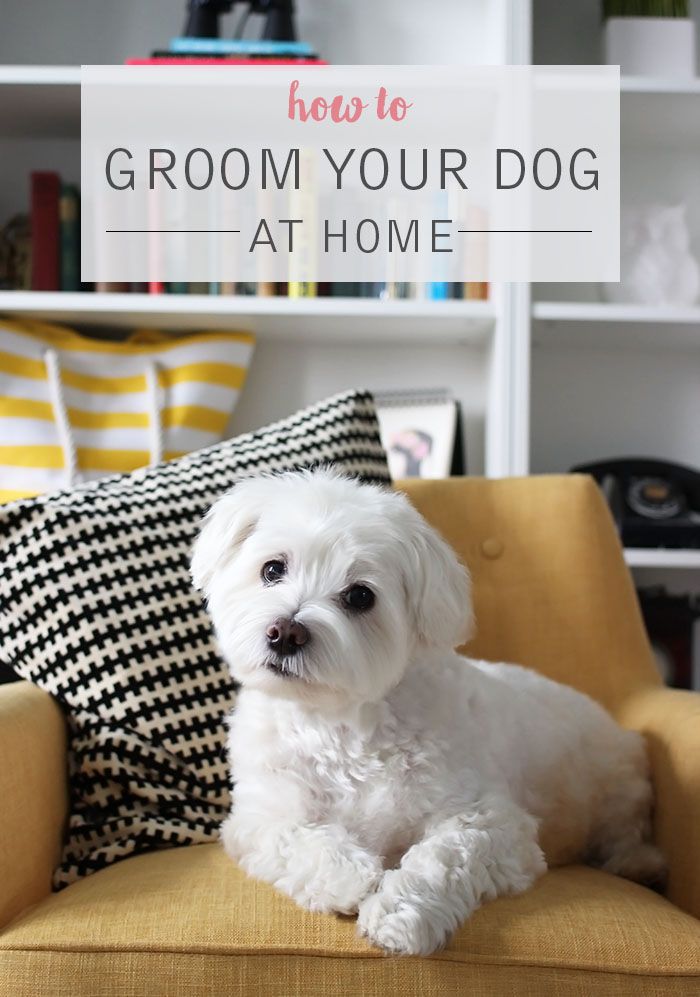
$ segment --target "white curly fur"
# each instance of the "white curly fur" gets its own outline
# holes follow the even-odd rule
[[[228,727],[233,788],[233,810],[221,829],[224,848],[249,874],[274,884],[303,906],[318,912],[358,912],[358,930],[373,943],[392,953],[428,954],[445,943],[457,926],[487,900],[524,891],[552,864],[582,859],[633,879],[654,879],[663,873],[661,855],[648,843],[651,796],[643,739],[622,729],[590,698],[521,667],[468,660],[452,650],[466,639],[471,620],[468,576],[451,549],[400,494],[355,482],[326,470],[252,479],[239,484],[211,509],[193,552],[193,579],[206,595],[222,651],[241,689]],[[297,619],[308,629],[309,641],[293,656],[277,660],[269,648],[265,630],[279,617]],[[376,605],[362,614],[349,611],[340,594],[360,581],[376,595]],[[273,585],[261,580],[261,566],[272,559],[286,563],[286,574]]]

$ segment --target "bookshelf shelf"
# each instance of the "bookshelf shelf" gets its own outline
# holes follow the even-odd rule
[[[621,143],[624,148],[697,148],[700,143],[700,79],[679,80],[644,77],[623,77],[621,81]]]
[[[429,301],[346,298],[306,298],[187,295],[165,295],[29,292],[0,292],[0,313],[96,328],[124,328],[153,327],[174,331],[200,329],[241,329],[254,332],[262,338],[304,342],[385,344],[395,342],[482,345],[490,339],[497,318],[493,304],[487,301]]]
[[[0,134],[5,138],[32,138],[38,134],[46,138],[64,138],[80,139],[80,68],[71,66],[7,66],[0,66]]]
[[[12,137],[31,136],[39,133],[47,137],[79,138],[80,128],[80,66],[22,65],[0,65],[0,133]],[[688,80],[659,79],[651,77],[623,77],[621,81],[622,113],[622,145],[632,147],[664,144],[674,146],[697,146],[700,141],[700,79]]]
[[[629,567],[645,568],[700,570],[700,550],[628,548],[625,551],[625,559]]]
[[[623,94],[649,94],[690,96],[694,95],[700,98],[700,78],[686,79],[679,79],[638,76],[622,76],[621,81],[621,90]]]
[[[537,323],[534,330],[534,342],[539,345],[599,346],[609,348],[622,348],[695,350],[700,348],[700,307],[678,308],[605,303],[561,302],[540,301],[533,304],[533,317]]]

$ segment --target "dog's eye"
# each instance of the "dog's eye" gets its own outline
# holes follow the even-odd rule
[[[266,584],[273,584],[282,579],[286,573],[286,565],[283,561],[277,560],[274,560],[264,563],[261,573],[261,577]]]
[[[350,609],[356,612],[363,612],[369,610],[374,605],[375,599],[374,593],[366,586],[358,584],[347,589],[343,595],[343,599],[346,606]]]

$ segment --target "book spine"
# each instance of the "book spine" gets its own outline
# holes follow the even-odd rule
[[[317,287],[316,282],[296,281],[290,281],[288,284],[288,297],[292,298],[317,297]]]
[[[128,293],[130,289],[129,284],[124,282],[117,282],[97,281],[95,284],[95,293]]]
[[[488,282],[476,281],[470,282],[465,282],[463,286],[463,298],[466,300],[488,300]]]
[[[60,179],[55,172],[32,172],[31,177],[31,231],[32,253],[32,290],[55,291],[60,287],[59,220]]]
[[[302,226],[302,230],[296,239],[295,257],[290,257],[290,278],[288,284],[288,298],[317,297],[318,290],[316,282],[302,279],[313,274],[315,270],[317,248],[316,235],[317,202],[315,190],[316,163],[314,153],[310,150],[302,150],[299,157],[300,165],[299,189],[290,190],[290,203],[291,217],[305,218],[310,224]]]
[[[258,296],[276,296],[276,283],[272,281],[259,281],[257,285],[257,292]]]
[[[253,56],[308,56],[313,55],[313,50],[310,44],[306,42],[299,42],[264,40],[226,39],[191,37],[177,37],[170,40],[169,49],[172,53],[213,55],[220,54],[236,54]]]
[[[142,66],[156,65],[167,66],[182,66],[186,65],[201,66],[213,65],[218,66],[274,66],[307,65],[322,66],[329,65],[326,61],[314,58],[241,58],[221,56],[217,57],[207,56],[152,56],[147,58],[133,57],[125,59],[125,65]]]
[[[165,294],[165,283],[161,281],[154,280],[148,282],[148,294]]]
[[[78,291],[80,287],[80,266],[79,203],[79,196],[77,188],[72,185],[62,185],[59,202],[60,234],[60,290],[65,291]]]
[[[360,295],[361,284],[354,282],[334,282],[331,284],[330,295],[333,297],[359,297]]]
[[[432,300],[446,300],[449,296],[449,283],[445,281],[433,281],[428,284],[427,291],[428,298]]]
[[[232,281],[221,281],[220,284],[220,295],[234,295],[237,293],[236,288],[236,283]]]
[[[247,296],[255,296],[257,292],[257,282],[237,282],[235,286],[236,290],[236,294]]]

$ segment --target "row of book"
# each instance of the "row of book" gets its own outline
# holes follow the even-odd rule
[[[411,282],[365,283],[257,282],[165,283],[157,282],[132,284],[100,282],[96,284],[80,283],[80,192],[75,185],[63,183],[56,172],[43,171],[31,173],[31,214],[17,215],[0,231],[0,290],[66,291],[93,291],[101,293],[131,293],[282,296],[295,297],[349,297],[440,300],[453,299],[481,300],[488,298],[488,285],[483,282],[439,282],[421,283]]]
[[[64,291],[76,291],[81,289],[80,274],[80,201],[78,189],[75,185],[62,183],[58,173],[46,171],[31,173],[30,215],[20,214],[13,217],[0,231],[0,289]]]
[[[327,297],[426,300],[486,300],[488,296],[488,284],[484,282],[389,283],[385,282],[321,282],[222,282],[166,283],[152,282],[148,284],[97,284],[95,290],[105,293],[127,293],[132,292],[170,294],[229,295],[271,297]]]

